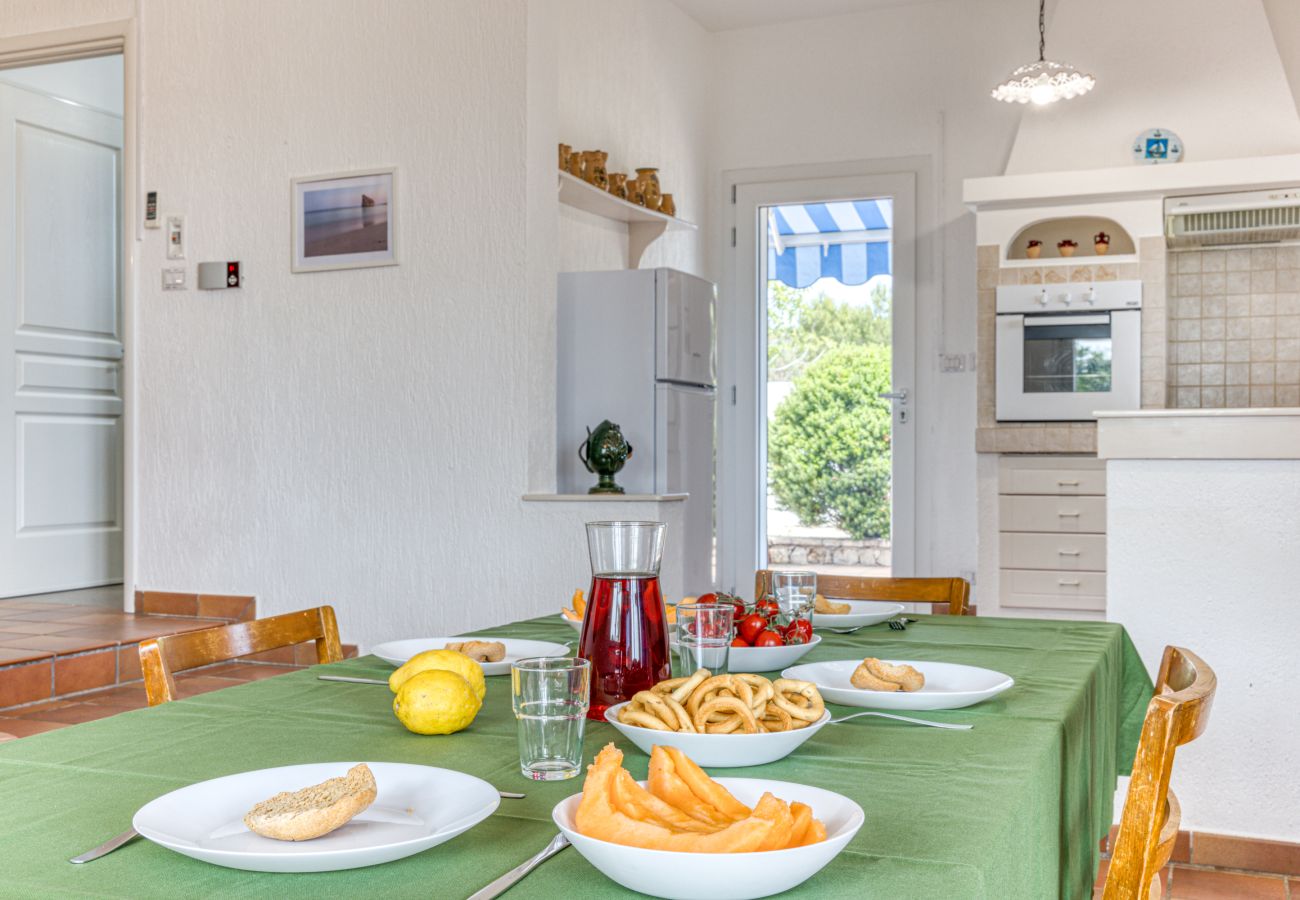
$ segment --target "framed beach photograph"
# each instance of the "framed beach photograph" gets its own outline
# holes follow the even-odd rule
[[[298,272],[393,265],[397,264],[396,169],[391,167],[362,171],[292,179],[292,248],[291,271]]]

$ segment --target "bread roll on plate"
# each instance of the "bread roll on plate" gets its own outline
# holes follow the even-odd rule
[[[245,825],[254,832],[265,837],[288,841],[302,841],[317,838],[338,829],[368,807],[376,799],[377,787],[373,774],[364,762],[349,770],[345,776],[329,779],[323,783],[292,792],[283,792],[257,804],[244,818]]]

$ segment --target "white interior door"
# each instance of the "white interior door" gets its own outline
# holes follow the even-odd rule
[[[767,550],[767,337],[767,209],[784,205],[886,198],[892,202],[892,390],[900,396],[892,405],[892,454],[891,515],[892,575],[905,576],[915,572],[915,436],[916,178],[914,173],[849,176],[735,185],[735,232],[720,307],[720,368],[721,426],[719,456],[719,586],[751,593],[755,569],[768,565]]]
[[[120,206],[122,119],[0,83],[0,597],[115,583],[122,579],[122,459]]]

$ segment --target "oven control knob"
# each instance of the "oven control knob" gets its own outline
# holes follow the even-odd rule
[[[1062,293],[1060,296],[1060,300],[1063,305],[1067,307],[1071,305],[1071,295],[1068,293]]]
[[[1039,294],[1036,299],[1039,304],[1044,307],[1048,305],[1048,297],[1047,290],[1043,289]]]
[[[1095,289],[1090,289],[1082,295],[1083,301],[1091,305],[1095,305],[1096,301],[1096,296]]]

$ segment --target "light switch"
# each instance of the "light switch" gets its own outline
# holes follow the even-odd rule
[[[168,259],[185,259],[185,249],[184,218],[179,216],[170,216],[167,220],[167,250],[166,255]]]
[[[162,288],[165,290],[185,290],[185,279],[186,271],[184,267],[177,268],[166,268],[162,269]]]

